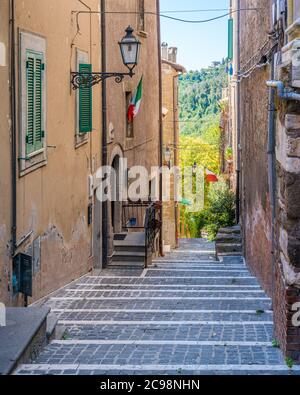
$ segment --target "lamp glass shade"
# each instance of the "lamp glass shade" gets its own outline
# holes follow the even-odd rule
[[[140,42],[133,34],[133,28],[129,26],[126,30],[126,34],[119,44],[124,65],[131,69],[137,65],[138,63],[141,43]]]

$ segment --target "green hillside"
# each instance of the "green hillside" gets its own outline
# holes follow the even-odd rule
[[[222,89],[227,86],[227,81],[226,66],[223,64],[218,67],[203,69],[199,71],[192,71],[180,77],[179,101],[180,105],[181,134],[186,135],[194,135],[201,136],[210,125],[216,122],[216,119],[219,119],[219,115],[220,111],[219,102],[222,96]]]

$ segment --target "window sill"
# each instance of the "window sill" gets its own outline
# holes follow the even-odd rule
[[[30,173],[31,173],[47,165],[47,159],[43,158],[45,159],[43,159],[39,161],[34,161],[33,165],[32,163],[31,165],[30,160],[26,161],[25,167],[20,170],[19,177],[23,177]]]
[[[88,145],[89,140],[88,136],[83,138],[82,140],[81,137],[77,134],[75,138],[75,149],[79,149],[81,147],[86,145],[87,143]]]

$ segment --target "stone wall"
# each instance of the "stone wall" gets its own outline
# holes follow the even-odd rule
[[[244,5],[248,8],[260,7],[260,13],[241,13],[241,130],[242,186],[241,190],[242,210],[242,223],[244,235],[245,254],[249,265],[263,287],[273,299],[275,326],[275,337],[279,342],[282,350],[286,356],[300,363],[300,328],[293,325],[292,319],[295,313],[294,306],[300,299],[300,205],[299,201],[300,191],[300,118],[299,103],[279,99],[276,92],[276,175],[277,179],[275,238],[275,250],[273,256],[272,237],[272,222],[270,198],[270,189],[268,183],[268,130],[269,108],[268,104],[269,90],[266,86],[266,81],[270,79],[271,71],[269,65],[264,65],[267,59],[262,56],[267,53],[270,47],[271,15],[271,1],[247,0]],[[277,64],[275,72],[277,78],[285,83],[286,87],[290,86],[291,66]],[[279,40],[279,51],[284,43]],[[298,34],[294,32],[291,37],[295,38]]]
[[[270,25],[270,15],[269,0],[247,0],[245,6],[249,8],[261,7],[260,16],[255,12],[241,12],[241,72],[243,76],[240,83],[241,95],[241,156],[242,160],[241,169],[241,209],[245,254],[251,269],[270,296],[272,292],[271,227],[271,216],[268,179],[268,159],[267,152],[268,130],[268,90],[265,82],[269,79],[270,73],[269,67],[256,68],[248,75],[247,71],[255,64],[251,59],[257,54],[268,39],[267,35]],[[254,58],[254,62],[258,61]]]

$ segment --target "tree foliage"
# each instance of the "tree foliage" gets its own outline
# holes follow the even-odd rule
[[[219,103],[222,97],[222,89],[227,86],[227,77],[224,63],[218,67],[203,69],[199,71],[192,71],[180,77],[180,92],[179,96],[181,128],[181,133],[187,135],[196,135],[200,136],[207,129],[207,124],[211,124],[216,116],[219,116],[220,111],[220,107]]]
[[[219,175],[220,171],[220,122],[222,89],[227,86],[227,77],[224,63],[218,67],[205,69],[188,73],[180,78],[180,116],[181,126],[180,149],[180,164],[182,168],[196,164]],[[213,185],[206,183],[205,188],[205,208],[199,213],[190,213],[182,206],[181,211],[181,232],[183,237],[200,238],[205,232],[212,241],[215,237],[219,228],[234,225],[235,219],[235,212],[234,208],[235,200],[234,195],[223,181]]]

